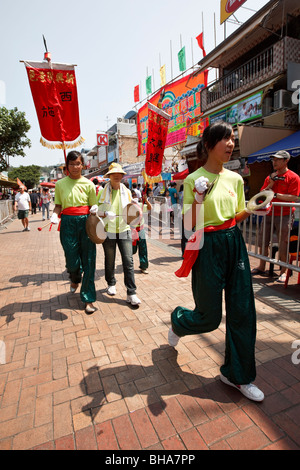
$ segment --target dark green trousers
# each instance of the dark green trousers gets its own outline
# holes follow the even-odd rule
[[[68,215],[61,215],[60,240],[65,253],[66,265],[67,270],[70,276],[71,282],[76,283],[81,283],[80,296],[81,300],[85,303],[93,303],[96,299],[96,293],[94,280],[95,276],[96,249],[96,245],[91,241],[87,235],[85,227],[86,223],[87,215],[74,216]]]
[[[135,245],[133,245],[133,254],[136,254],[138,250],[139,261],[140,263],[139,268],[143,270],[147,269],[149,265],[148,258],[147,246],[145,230],[141,229],[138,233],[139,235],[139,239],[137,240]]]
[[[195,305],[195,310],[190,310],[179,306],[171,313],[172,330],[179,336],[203,333],[212,331],[218,328],[222,318],[222,295],[225,290],[226,318],[226,330],[225,361],[221,369],[222,374],[235,384],[247,384],[254,381],[256,374],[255,361],[256,315],[250,268],[248,255],[242,235],[237,226],[229,229],[206,233],[204,235],[204,244],[192,269],[192,288]]]

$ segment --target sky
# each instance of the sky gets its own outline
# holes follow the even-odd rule
[[[220,25],[220,0],[116,0],[112,2],[100,0],[52,0],[48,2],[37,0],[1,0],[0,9],[1,17],[0,40],[0,105],[23,112],[31,127],[27,135],[33,146],[25,149],[26,157],[10,157],[10,164],[15,167],[22,165],[50,166],[65,162],[63,151],[45,148],[40,143],[40,130],[24,64],[19,61],[26,60],[43,61],[45,49],[43,39],[44,34],[53,62],[75,64],[81,132],[85,142],[75,150],[92,149],[96,144],[96,134],[107,130],[135,106],[133,92],[136,85],[140,85],[140,99],[146,100],[146,75],[152,75],[152,91],[160,89],[159,65],[166,65],[166,82],[180,75],[177,54],[184,45],[186,52],[186,66],[188,70],[203,58],[202,52],[195,38],[203,31],[205,49],[207,54],[225,39],[224,25]],[[248,0],[235,12],[235,18],[242,23],[246,21],[269,0]],[[238,24],[226,23],[226,38],[238,28]],[[174,72],[171,77],[171,65]]]

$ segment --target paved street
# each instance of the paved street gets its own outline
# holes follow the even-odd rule
[[[127,304],[119,255],[117,259],[117,296],[109,297],[105,291],[103,248],[98,244],[96,280],[98,311],[87,317],[77,293],[71,294],[57,228],[36,230],[43,225],[40,212],[30,217],[31,232],[22,232],[21,221],[15,220],[0,230],[1,255],[0,337],[2,348],[0,371],[0,450],[41,449],[185,450],[250,449],[300,449],[300,358],[300,286],[296,284],[297,277],[295,272],[287,289],[267,278],[254,277],[258,321],[257,346],[257,384],[265,393],[265,401],[259,404],[249,401],[236,390],[221,383],[219,379],[219,368],[223,361],[225,329],[224,317],[219,330],[200,336],[184,337],[175,349],[166,343],[171,311],[178,305],[194,308],[189,278],[179,280],[174,274],[181,264],[180,240],[148,240],[150,266],[148,276],[139,272],[137,254],[135,260],[137,292],[143,303],[136,309]],[[295,350],[291,346],[296,339],[299,343]],[[251,264],[257,266],[258,260],[251,260]]]

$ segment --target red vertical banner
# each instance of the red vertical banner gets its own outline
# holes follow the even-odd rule
[[[141,155],[143,153],[142,142],[141,130],[140,117],[139,113],[137,113],[137,126],[138,144],[138,155]]]
[[[65,64],[56,64],[49,62],[25,62],[30,87],[40,127],[41,135],[41,144],[49,148],[74,148],[81,144],[84,140],[81,136],[80,127],[77,90],[74,66]]]
[[[150,103],[148,103],[148,135],[145,165],[145,169],[143,172],[143,176],[146,183],[151,183],[161,181],[162,162],[163,160],[164,152],[168,130],[168,125],[171,118],[168,114]]]
[[[138,85],[134,87],[134,101],[135,103],[140,101],[139,92],[139,85]]]

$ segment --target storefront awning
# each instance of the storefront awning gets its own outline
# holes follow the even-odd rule
[[[0,187],[7,187],[15,189],[19,188],[19,185],[17,181],[11,179],[4,175],[0,173]]]
[[[300,131],[293,134],[278,141],[248,156],[248,164],[253,164],[251,163],[257,162],[266,161],[270,159],[270,157],[280,150],[285,150],[289,152],[292,157],[297,157],[300,153]]]

